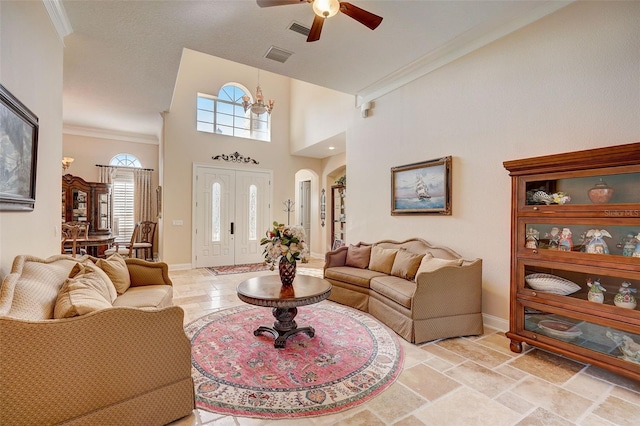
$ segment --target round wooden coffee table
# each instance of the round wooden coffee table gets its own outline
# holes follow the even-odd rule
[[[268,275],[251,278],[240,283],[237,288],[238,297],[243,301],[256,306],[271,307],[275,321],[273,327],[261,326],[253,332],[256,336],[263,332],[267,332],[274,336],[275,340],[274,344],[275,348],[284,348],[288,338],[299,333],[304,333],[313,338],[315,333],[314,327],[308,326],[299,328],[295,321],[298,306],[314,304],[326,299],[330,294],[332,286],[328,281],[316,277],[304,275],[297,275],[292,286],[282,286],[279,275]]]

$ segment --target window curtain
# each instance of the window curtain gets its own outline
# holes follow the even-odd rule
[[[99,182],[111,184],[113,180],[116,175],[118,168],[116,167],[104,166],[100,166],[99,168],[98,166],[99,172]]]
[[[135,201],[134,210],[134,217],[136,222],[147,221],[153,221],[152,205],[151,170],[139,169],[134,169],[134,197]]]

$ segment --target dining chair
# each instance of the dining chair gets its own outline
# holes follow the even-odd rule
[[[104,254],[107,258],[115,253],[117,253],[124,257],[131,258],[132,256],[133,246],[137,238],[138,231],[140,224],[136,223],[129,242],[114,242],[114,246],[104,251]]]
[[[132,250],[135,251],[135,258],[139,257],[137,252],[142,251],[144,260],[153,260],[154,252],[154,242],[157,222],[149,221],[143,221],[138,223],[137,237],[135,241],[132,245]]]
[[[76,258],[77,250],[77,241],[80,231],[80,227],[76,225],[65,223],[63,223],[61,227],[61,254],[69,254]],[[71,246],[70,248],[68,243],[69,241]]]

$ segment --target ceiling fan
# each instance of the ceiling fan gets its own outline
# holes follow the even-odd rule
[[[295,4],[304,3],[312,3],[315,14],[316,14],[306,42],[311,42],[319,40],[321,32],[325,19],[333,16],[341,12],[364,25],[373,30],[379,26],[383,18],[349,3],[336,0],[257,0],[258,7],[268,7]]]

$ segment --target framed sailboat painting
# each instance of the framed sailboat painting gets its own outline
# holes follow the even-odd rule
[[[430,214],[451,215],[451,168],[452,156],[391,168],[391,187],[392,191],[391,210],[391,215],[414,214]]]

